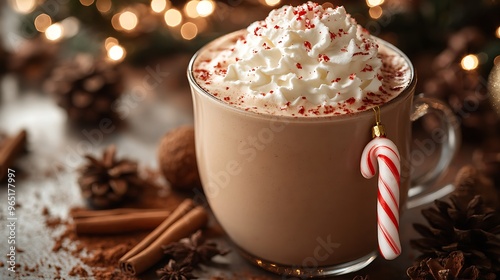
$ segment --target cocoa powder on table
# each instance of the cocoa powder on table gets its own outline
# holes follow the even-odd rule
[[[69,272],[69,276],[90,277],[97,279],[108,280],[115,279],[136,280],[141,278],[127,276],[120,271],[118,264],[119,259],[143,239],[150,232],[141,232],[126,234],[114,235],[77,235],[71,220],[63,220],[57,217],[52,217],[48,208],[44,207],[41,212],[45,219],[45,223],[47,227],[54,229],[60,226],[63,227],[63,232],[55,237],[52,252],[65,251],[69,253],[77,259],[81,261],[81,266],[80,264],[73,266]],[[178,195],[174,193],[167,195],[158,195],[158,193],[166,193],[159,189],[149,188],[140,199],[123,206],[129,208],[164,208],[167,210],[173,210],[184,199],[184,195]],[[69,214],[83,207],[75,207],[68,210]],[[60,272],[58,269],[56,277],[60,277]]]
[[[68,274],[70,275],[68,276],[76,276],[83,277],[87,277],[89,276],[87,271],[81,266],[79,265],[77,265],[73,267]]]
[[[86,270],[83,266],[77,265],[71,268],[68,275],[73,276],[87,277],[91,276],[96,279],[108,280],[115,279],[139,279],[134,277],[128,277],[120,272],[118,265],[118,260],[128,251],[146,236],[147,232],[120,235],[98,236],[78,236],[75,231],[72,223],[68,221],[61,221],[59,224],[65,227],[64,231],[58,236],[54,238],[54,245],[52,249],[53,252],[66,251],[76,258],[80,260],[82,264],[90,268],[90,272]]]

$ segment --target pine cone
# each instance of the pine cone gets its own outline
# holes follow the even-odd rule
[[[90,205],[96,208],[110,208],[118,205],[128,199],[136,198],[141,193],[140,189],[142,185],[137,169],[137,163],[133,161],[125,159],[117,160],[115,158],[116,149],[114,145],[110,145],[103,153],[102,159],[97,159],[89,155],[84,156],[88,161],[80,170],[81,174],[78,180],[83,196],[88,201]]]
[[[56,58],[60,47],[56,44],[48,42],[45,38],[37,37],[36,38],[23,41],[12,53],[8,58],[8,70],[16,74],[22,81],[21,85],[23,86],[36,87],[37,89],[42,85],[43,81],[47,79],[51,69],[55,66]]]
[[[495,275],[493,274],[481,275],[480,271],[474,266],[464,267],[464,254],[460,251],[455,251],[443,258],[427,258],[421,261],[407,270],[407,275],[413,280],[482,280],[480,279],[489,280],[495,280]]]
[[[114,122],[119,121],[118,114],[113,110],[112,105],[120,96],[123,90],[123,81],[116,67],[102,60],[96,60],[90,56],[81,54],[76,56],[74,60],[70,61],[54,70],[50,78],[45,85],[46,90],[54,94],[57,100],[59,106],[65,109],[70,120],[86,125],[97,125],[102,119],[109,119]]]
[[[465,267],[475,266],[483,273],[500,273],[500,216],[493,209],[485,207],[482,197],[477,195],[471,200],[465,200],[461,197],[454,194],[450,196],[451,204],[440,200],[435,201],[435,208],[430,208],[422,210],[422,214],[426,219],[430,226],[428,227],[421,224],[414,224],[415,230],[422,235],[423,238],[410,240],[410,244],[413,248],[422,252],[422,255],[417,259],[422,260],[428,258],[442,258],[447,256],[454,251],[462,251],[465,257],[464,262]]]

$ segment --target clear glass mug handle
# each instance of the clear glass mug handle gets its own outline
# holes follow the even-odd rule
[[[428,114],[434,114],[440,121],[440,127],[438,133],[442,136],[441,150],[439,157],[434,168],[429,169],[429,172],[422,173],[418,176],[412,176],[411,181],[411,186],[409,190],[408,197],[407,208],[411,209],[433,201],[446,195],[454,190],[454,186],[450,184],[442,186],[436,188],[432,186],[449,166],[459,148],[461,137],[460,124],[456,116],[446,103],[434,98],[426,97],[422,94],[415,97],[413,107],[414,110],[411,116],[411,122],[415,121]]]

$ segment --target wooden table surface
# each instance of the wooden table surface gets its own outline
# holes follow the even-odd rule
[[[29,152],[16,161],[16,206],[17,227],[15,235],[17,248],[22,250],[16,252],[19,273],[10,273],[7,269],[8,238],[9,232],[7,226],[7,183],[2,182],[0,188],[0,260],[4,265],[0,269],[0,279],[54,279],[58,273],[65,279],[79,279],[68,275],[71,268],[81,261],[64,251],[52,252],[54,237],[61,233],[61,228],[47,227],[43,213],[44,208],[50,209],[51,215],[67,219],[69,208],[84,205],[76,181],[76,169],[82,162],[82,154],[89,152],[96,154],[112,142],[117,145],[118,155],[138,160],[141,166],[157,168],[156,155],[158,142],[164,133],[181,124],[189,124],[193,122],[190,92],[184,80],[184,71],[188,57],[183,57],[160,64],[171,73],[154,91],[137,99],[129,98],[129,111],[125,118],[126,126],[108,134],[89,129],[82,130],[67,122],[65,114],[55,103],[52,98],[36,89],[24,89],[12,76],[3,79],[0,95],[0,129],[11,134],[25,128],[29,133],[28,146]],[[356,275],[369,275],[370,279],[407,279],[405,271],[417,254],[409,248],[409,240],[416,236],[410,224],[424,221],[420,213],[421,206],[407,211],[401,217],[401,231],[403,251],[402,255],[394,261],[388,261],[378,258],[369,266],[361,271],[333,279],[351,279]],[[214,276],[221,276],[230,279],[281,279],[281,277],[265,272],[249,264],[233,250],[229,255],[217,259],[221,264],[214,268],[205,266],[202,271],[195,271],[200,279],[209,279]],[[458,169],[470,160],[472,147],[463,147],[453,163],[449,173],[435,185],[439,186],[450,182]],[[130,79],[129,88],[145,74],[140,71],[134,71],[131,75],[138,79]],[[153,270],[137,277],[141,279],[156,279]],[[225,247],[232,248],[231,243],[223,236],[216,239]],[[32,267],[39,264],[35,272],[27,272],[23,266]],[[56,266],[61,267],[60,272],[56,271]]]

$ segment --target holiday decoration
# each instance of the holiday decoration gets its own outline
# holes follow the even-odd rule
[[[43,2],[31,2],[31,7],[26,8],[29,4],[16,5],[19,0],[13,0],[9,2],[13,9],[25,16],[26,20],[23,20],[20,29],[39,33],[45,39],[54,43],[72,41],[77,41],[77,45],[85,51],[100,49],[107,54],[110,59],[119,61],[126,60],[133,63],[143,63],[156,56],[189,50],[193,52],[214,37],[227,32],[246,27],[249,23],[262,17],[274,6],[278,5],[280,1],[272,0],[260,1],[232,1],[198,0],[182,1],[160,0],[131,0],[121,1],[101,0],[97,1],[91,0],[69,1],[63,5],[59,4],[58,13],[51,13],[50,4]],[[89,33],[80,32],[85,26]],[[235,9],[240,12],[234,14]]]
[[[13,51],[11,53],[8,59],[8,71],[16,75],[21,81],[23,86],[37,87],[48,77],[51,70],[55,65],[56,60],[55,59],[59,50],[59,46],[54,44],[50,44],[39,37],[36,38],[22,41],[18,47]]]
[[[69,120],[84,125],[97,125],[104,120],[108,122],[119,122],[120,118],[112,107],[113,103],[119,98],[123,91],[123,81],[121,75],[116,66],[103,60],[95,59],[88,55],[81,54],[77,56],[72,60],[54,69],[50,78],[45,85],[46,90],[52,93],[55,97],[59,106],[61,106],[67,112]]]
[[[4,114],[14,111],[13,106],[39,100],[38,92],[49,91],[67,114],[71,127],[77,125],[119,124],[123,116],[118,115],[113,106],[122,96],[125,84],[132,86],[153,70],[169,75],[147,95],[173,104],[163,107],[168,110],[175,106],[176,98],[189,93],[185,72],[188,59],[202,46],[223,34],[246,27],[249,23],[262,18],[272,9],[287,4],[296,5],[306,1],[256,0],[78,0],[72,1],[10,0],[0,3],[4,17],[1,31],[4,44],[0,46],[0,101],[4,107],[10,107]],[[413,225],[420,237],[411,241],[411,246],[422,253],[407,273],[410,279],[431,280],[500,279],[500,16],[500,2],[496,0],[477,1],[431,0],[404,1],[400,0],[317,1],[326,6],[344,5],[354,18],[373,35],[395,45],[407,55],[415,67],[418,78],[416,92],[439,98],[449,104],[458,118],[465,147],[459,155],[466,156],[474,149],[473,166],[466,166],[458,172],[454,185],[457,190],[449,197],[437,201],[422,213],[428,223]],[[378,131],[363,153],[361,168],[363,176],[374,177],[378,168],[379,194],[377,198],[378,230],[381,255],[388,259],[396,258],[402,249],[399,240],[399,170],[397,149],[385,135],[378,114],[375,127]],[[147,184],[140,179],[135,161],[115,158],[116,148],[108,147],[100,157],[88,156],[80,171],[78,182],[83,197],[90,206],[97,208],[117,207],[139,197]],[[171,131],[163,137],[157,151],[158,167],[173,189],[188,192],[173,195],[189,196],[189,191],[200,186],[195,154],[194,129],[190,127]],[[216,252],[212,242],[203,243],[194,236],[165,249],[168,256],[175,258],[157,271],[159,279],[195,279],[193,266],[182,261],[186,255],[189,262],[207,259]],[[8,148],[26,144],[26,136],[20,135],[17,145],[10,145],[11,137],[0,139],[0,149],[12,163],[14,149]],[[430,132],[439,126],[431,114],[418,121]],[[172,126],[180,119],[176,110],[171,110],[166,118]],[[16,123],[27,121],[25,117],[9,123],[8,129],[15,129]],[[135,131],[131,129],[112,137],[126,137]],[[143,102],[136,107],[149,112],[148,102]],[[30,139],[30,146],[37,147],[39,136]],[[61,263],[51,263],[51,271],[56,267],[58,276]],[[20,175],[19,187],[29,187]],[[40,262],[40,274],[50,275]],[[25,266],[20,273],[30,273],[30,266]],[[203,253],[193,244],[204,245]],[[367,276],[355,276],[357,280],[371,278]],[[407,263],[402,257],[395,265]],[[21,174],[30,177],[30,173],[23,169]],[[121,72],[124,67],[133,71]],[[155,272],[150,268],[147,277]],[[24,166],[24,160],[15,163]],[[76,142],[63,141],[69,145]]]
[[[377,214],[378,226],[378,235],[379,249],[381,254],[385,259],[392,260],[401,254],[401,246],[399,238],[399,196],[400,174],[400,156],[396,146],[392,141],[386,138],[384,127],[380,121],[380,108],[376,107],[375,112],[376,125],[372,129],[372,135],[373,139],[367,144],[363,151],[360,165],[362,174],[366,179],[375,176],[377,163],[379,171],[378,184]]]
[[[428,258],[421,261],[407,270],[407,274],[411,280],[478,280],[482,279],[487,280],[492,280],[496,278],[491,274],[485,275],[481,275],[480,271],[474,266],[468,267],[464,266],[464,254],[460,251],[455,251],[443,258]]]
[[[490,97],[492,103],[496,112],[500,119],[500,62],[494,66],[489,75],[488,82],[488,90]]]
[[[464,255],[464,266],[476,266],[483,273],[500,273],[500,226],[500,215],[490,208],[486,207],[481,196],[477,195],[470,200],[464,200],[463,197],[453,194],[450,198],[450,202],[439,200],[434,201],[435,207],[422,210],[423,215],[430,225],[414,224],[414,228],[423,238],[410,240],[410,245],[423,254],[417,259],[422,260],[428,258],[442,258],[447,256],[454,251],[462,251]]]
[[[489,136],[499,132],[500,125],[498,118],[495,114],[489,101],[485,79],[481,75],[479,68],[480,58],[475,54],[467,53],[473,50],[478,50],[479,46],[483,45],[486,37],[481,30],[475,27],[466,27],[450,35],[448,42],[448,46],[433,60],[432,65],[433,71],[427,71],[428,76],[422,83],[425,93],[435,97],[440,98],[448,102],[460,120],[463,132],[464,140],[469,141],[480,141]]]
[[[109,208],[114,207],[127,200],[134,199],[140,194],[143,183],[139,177],[136,162],[126,159],[117,160],[115,157],[116,147],[113,144],[104,150],[101,160],[90,155],[86,155],[87,162],[80,170],[80,175],[78,179],[78,183],[81,189],[83,197],[88,201],[90,205],[96,208]]]

